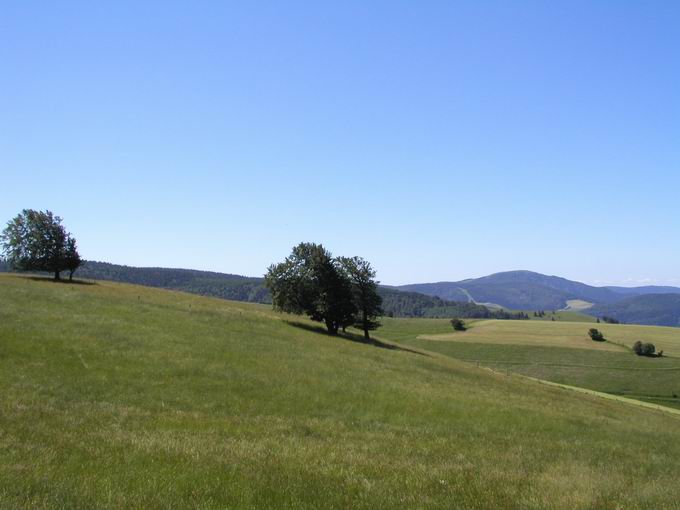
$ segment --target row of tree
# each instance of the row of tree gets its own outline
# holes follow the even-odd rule
[[[62,219],[49,211],[38,211],[30,209],[26,209],[9,222],[0,236],[0,242],[7,262],[12,269],[31,271],[40,271],[54,273],[54,280],[60,280],[60,276],[63,271],[69,271],[69,280],[71,280],[76,269],[82,264],[82,260],[78,252],[76,239],[68,232],[62,224]]]
[[[354,326],[363,330],[365,339],[369,339],[369,332],[380,326],[378,319],[382,314],[382,299],[378,292],[378,283],[375,279],[376,274],[369,262],[359,257],[335,257],[320,244],[302,243],[293,248],[292,253],[283,262],[269,266],[264,282],[270,291],[275,309],[290,313],[308,315],[312,320],[323,322],[330,334],[337,334],[340,329],[344,331],[346,327]]]

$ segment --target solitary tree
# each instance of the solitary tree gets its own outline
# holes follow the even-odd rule
[[[284,261],[270,266],[265,277],[265,283],[271,293],[274,307],[279,310],[291,313],[308,315],[312,320],[324,322],[329,333],[337,334],[339,328],[351,324],[357,310],[353,302],[351,284],[337,262],[323,246],[312,243],[300,243]]]
[[[10,266],[15,269],[33,271],[44,271],[54,273],[54,279],[59,281],[61,272],[68,269],[73,273],[81,263],[80,257],[77,252],[75,239],[66,231],[62,224],[62,219],[48,211],[37,211],[29,209],[25,209],[7,224],[0,238],[4,253]]]
[[[338,260],[347,278],[351,284],[353,303],[358,313],[352,324],[363,330],[365,339],[370,339],[369,331],[377,329],[381,323],[377,320],[383,313],[382,306],[382,297],[377,293],[378,283],[375,279],[376,274],[369,262],[360,257],[339,257]]]

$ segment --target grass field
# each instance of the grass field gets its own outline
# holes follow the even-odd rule
[[[672,355],[680,351],[680,329],[644,326],[598,324],[610,342],[594,342],[586,335],[591,323],[543,323],[523,321],[475,321],[469,323],[470,330],[462,332],[434,333],[431,327],[426,334],[417,334],[417,324],[409,323],[399,341],[403,344],[503,371],[618,395],[623,395],[680,409],[680,358]],[[636,339],[652,342],[669,355],[660,358],[637,357],[628,349]],[[390,328],[399,331],[398,323]]]
[[[517,321],[484,320],[466,323],[469,327],[468,331],[462,333],[453,331],[450,325],[447,333],[425,333],[418,335],[418,338],[435,341],[449,341],[475,343],[526,345],[546,346],[613,351],[625,351],[625,347],[607,342],[593,342],[588,335],[588,331],[593,325],[583,323],[565,322]],[[629,336],[616,335],[610,338],[623,342],[628,340]],[[600,327],[601,331],[605,332],[605,336],[609,339],[610,328]]]
[[[680,499],[677,475],[680,465],[680,421],[678,417],[495,373],[440,355],[428,356],[326,336],[311,323],[273,313],[265,307],[120,284],[69,285],[2,274],[0,290],[0,508],[320,508],[674,508]],[[401,324],[386,320],[385,339],[393,332],[444,333],[446,321]]]

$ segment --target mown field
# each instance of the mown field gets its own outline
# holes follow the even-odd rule
[[[416,333],[417,324],[410,324],[402,328],[405,334],[398,339],[402,344],[438,353],[504,372],[516,373],[563,384],[572,385],[674,407],[680,409],[680,358],[674,355],[680,351],[680,329],[644,326],[598,324],[597,328],[604,332],[608,342],[593,342],[586,334],[592,323],[538,323],[523,321],[473,321],[468,323],[470,327],[466,332],[452,332],[450,326],[445,334],[425,326],[422,333]],[[638,357],[631,352],[630,348],[637,339],[653,343],[660,349],[664,349],[666,355],[660,358]],[[385,332],[399,329],[398,322],[388,325]],[[441,328],[446,329],[447,324],[441,322]]]
[[[680,420],[677,416],[539,384],[526,379],[491,372],[443,355],[425,355],[326,336],[312,323],[274,313],[266,307],[121,284],[72,285],[2,274],[0,288],[0,508],[484,508],[674,508],[680,499],[677,476],[680,466]],[[417,328],[428,334],[444,333],[445,321],[399,324],[390,322],[382,333]]]

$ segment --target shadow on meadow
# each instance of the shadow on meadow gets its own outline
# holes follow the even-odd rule
[[[55,280],[54,278],[46,276],[41,276],[38,275],[34,276],[23,276],[28,280],[58,284],[83,285],[97,285],[97,283],[93,281],[80,280],[76,279],[70,280],[67,278],[63,278],[59,280]]]
[[[338,333],[337,337],[354,342],[370,345],[384,349],[402,351],[423,356],[429,356],[425,353],[421,352],[404,347],[384,342],[375,338],[367,340],[362,335],[348,332]],[[291,326],[308,331],[320,334],[331,336],[323,326],[299,322],[292,320],[284,320],[285,323]]]

